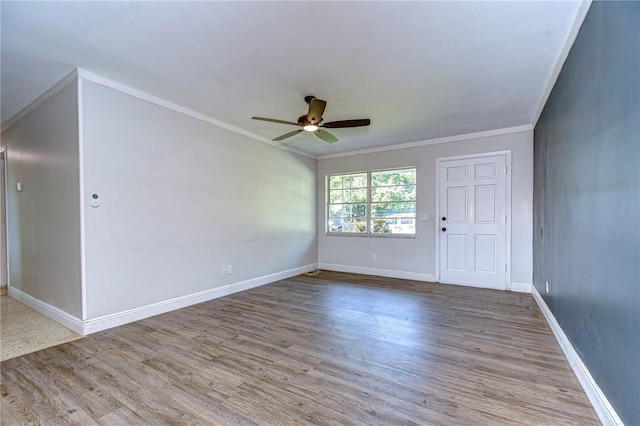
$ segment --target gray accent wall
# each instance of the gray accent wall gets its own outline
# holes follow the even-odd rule
[[[597,383],[622,420],[629,425],[640,424],[640,77],[640,2],[593,2],[534,132],[534,284]]]

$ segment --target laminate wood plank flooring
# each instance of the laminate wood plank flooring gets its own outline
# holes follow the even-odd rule
[[[1,424],[33,424],[124,425],[145,424],[297,425],[306,424],[338,425],[470,425],[515,424],[522,425],[601,424],[532,297],[525,294],[323,271],[317,277],[299,276],[98,333],[79,340],[1,362]]]

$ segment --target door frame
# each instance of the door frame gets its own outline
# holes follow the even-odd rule
[[[6,281],[7,291],[11,287],[10,278],[10,268],[9,255],[10,251],[9,242],[9,213],[8,192],[9,188],[8,179],[8,175],[7,146],[0,146],[0,161],[3,165],[2,169],[3,173],[2,180],[3,187],[0,193],[0,197],[2,197],[0,204],[4,211],[5,219],[3,233],[0,233],[4,238],[2,242],[4,245],[4,252],[0,248],[0,256],[4,256],[4,259],[0,259],[0,261],[4,261],[4,269],[0,264],[0,272],[6,276]],[[2,226],[1,221],[0,226]]]
[[[505,233],[505,290],[511,291],[512,286],[511,281],[512,258],[511,253],[512,217],[512,202],[511,198],[512,172],[511,150],[502,150],[498,151],[436,158],[436,201],[435,232],[435,282],[440,283],[440,238],[442,234],[440,231],[440,188],[441,178],[440,173],[441,163],[455,160],[476,159],[495,156],[505,156],[506,173],[505,174],[505,212],[506,216]],[[469,286],[477,286],[472,283],[468,283]]]

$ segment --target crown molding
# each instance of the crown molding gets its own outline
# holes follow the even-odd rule
[[[530,131],[534,128],[530,123],[525,125],[512,127],[472,133],[451,136],[405,143],[365,149],[349,151],[339,153],[322,155],[317,157],[318,160],[336,158],[357,155],[391,151],[418,147],[437,144],[456,142],[487,137]]]
[[[174,103],[143,91],[109,79],[81,68],[77,69],[78,78],[118,91],[153,104],[208,123],[224,129],[270,145],[300,155],[316,159],[316,156],[301,150],[274,142],[267,138],[245,130],[191,109]]]

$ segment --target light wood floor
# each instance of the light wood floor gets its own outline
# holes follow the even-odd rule
[[[469,425],[508,424],[548,425],[561,424],[600,424],[531,295],[348,274],[324,272],[317,277],[300,276],[99,333],[86,338],[2,362],[1,406],[2,424],[241,424],[283,425],[316,424],[416,424]]]

